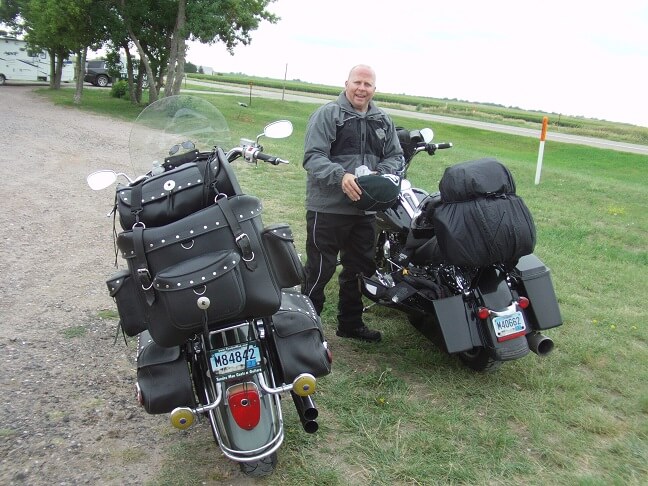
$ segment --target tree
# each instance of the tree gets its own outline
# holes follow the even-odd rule
[[[75,102],[80,102],[85,64],[85,53],[88,47],[99,47],[105,40],[105,31],[103,22],[107,14],[108,0],[5,0],[0,5],[0,19],[20,32],[24,32],[28,47],[35,50],[46,50],[50,55],[50,87],[55,89],[60,88],[61,77],[64,61],[68,59],[72,52],[78,56],[75,70],[77,81],[77,90],[75,94]]]
[[[184,75],[184,61],[186,49],[186,41],[190,39],[204,43],[211,44],[219,41],[225,43],[227,49],[232,55],[234,47],[240,43],[247,46],[251,41],[251,32],[257,29],[262,19],[275,24],[279,18],[266,10],[267,6],[275,0],[193,0],[187,4],[186,0],[179,0],[174,31],[171,39],[175,47],[171,48],[168,64],[165,95],[178,94],[180,89],[180,84]]]

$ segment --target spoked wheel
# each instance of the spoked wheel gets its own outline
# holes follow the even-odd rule
[[[277,453],[272,453],[272,454],[258,461],[252,462],[243,462],[239,463],[240,469],[244,474],[250,477],[263,477],[272,474],[277,464]]]
[[[458,354],[459,358],[466,366],[475,371],[480,372],[489,372],[497,370],[503,362],[493,359],[485,348],[481,347],[476,347],[469,351],[462,352]]]

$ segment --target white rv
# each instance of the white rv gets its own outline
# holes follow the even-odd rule
[[[50,59],[49,55],[46,51],[40,52],[31,52],[27,47],[26,42],[15,38],[1,36],[0,39],[0,85],[2,85],[7,81],[49,81],[50,75]],[[70,61],[65,61],[62,73],[61,81],[68,82],[74,80],[74,64]]]

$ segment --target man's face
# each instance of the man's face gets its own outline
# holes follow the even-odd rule
[[[370,68],[360,67],[353,70],[345,84],[345,95],[354,108],[359,112],[366,112],[369,104],[375,93],[375,75]]]

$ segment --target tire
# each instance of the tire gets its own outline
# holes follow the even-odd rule
[[[96,85],[100,87],[106,87],[109,83],[109,79],[107,76],[103,75],[99,75],[96,79]]]
[[[277,453],[272,453],[272,454],[258,461],[252,462],[243,462],[239,463],[240,470],[246,475],[250,477],[263,477],[272,474],[277,464]]]
[[[0,86],[4,85],[6,81],[6,77],[4,75],[0,74]]]
[[[475,371],[485,373],[495,371],[501,366],[502,362],[493,359],[485,348],[481,347],[477,347],[469,351],[462,352],[458,354],[459,359],[469,368]]]
[[[486,373],[497,370],[503,362],[494,360],[485,348],[481,347],[476,347],[469,351],[462,352],[457,354],[462,363],[474,371]],[[429,339],[439,348],[447,353],[444,341],[437,324],[432,315],[428,314],[418,314],[416,315],[408,315],[409,322],[422,334]]]

